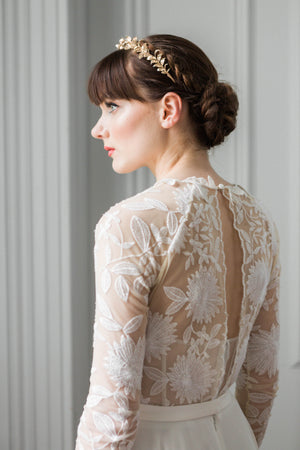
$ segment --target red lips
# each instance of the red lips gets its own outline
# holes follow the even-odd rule
[[[115,149],[115,148],[104,146],[104,148],[107,152],[108,150],[108,156],[111,156],[113,152]]]

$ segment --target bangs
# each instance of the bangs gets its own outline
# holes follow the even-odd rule
[[[109,99],[120,99],[145,101],[138,93],[136,85],[133,81],[132,77],[128,72],[130,52],[126,50],[117,50],[98,62],[92,71],[88,83],[88,95],[92,103],[98,106],[106,100]]]

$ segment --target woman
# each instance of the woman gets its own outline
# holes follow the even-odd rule
[[[244,450],[258,448],[263,438],[277,387],[278,302],[279,268],[277,232],[273,222],[254,198],[239,186],[231,184],[219,176],[210,165],[207,150],[221,143],[235,127],[238,104],[237,96],[228,84],[219,82],[216,70],[205,54],[194,44],[182,38],[169,35],[154,35],[141,40],[128,38],[120,40],[117,50],[98,63],[91,74],[88,88],[90,99],[102,109],[102,115],[92,131],[93,138],[102,140],[116,172],[127,173],[146,165],[156,177],[156,183],[144,191],[113,206],[101,218],[95,229],[96,310],[94,332],[94,350],[88,398],[79,424],[76,449],[166,449]],[[236,399],[228,390],[236,381]]]

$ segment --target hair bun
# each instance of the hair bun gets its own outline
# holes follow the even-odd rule
[[[207,148],[213,147],[223,142],[226,136],[227,136],[235,129],[238,107],[239,105],[237,95],[231,86],[225,82],[215,82],[207,85],[201,96],[200,100],[194,106],[198,124],[200,123],[201,130],[199,130],[202,140],[206,145]]]

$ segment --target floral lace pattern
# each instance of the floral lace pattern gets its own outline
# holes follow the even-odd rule
[[[277,359],[279,334],[278,315],[278,300],[280,267],[278,256],[278,235],[272,221],[253,197],[237,185],[216,186],[212,179],[191,177],[184,180],[166,179],[158,181],[150,188],[117,204],[102,216],[95,229],[95,254],[96,304],[93,345],[94,349],[89,392],[78,429],[76,449],[130,449],[133,445],[138,425],[139,403],[146,403],[165,406],[196,403],[215,399],[236,382],[236,396],[260,444],[264,435],[277,387],[278,374]],[[242,292],[240,298],[229,299],[227,293],[238,292],[238,281],[228,278],[227,258],[235,258],[235,248],[227,249],[224,240],[226,219],[239,238],[238,248],[242,253],[241,280]],[[238,333],[235,338],[229,338],[230,327],[227,308],[239,304]],[[231,292],[227,283],[233,284]]]

